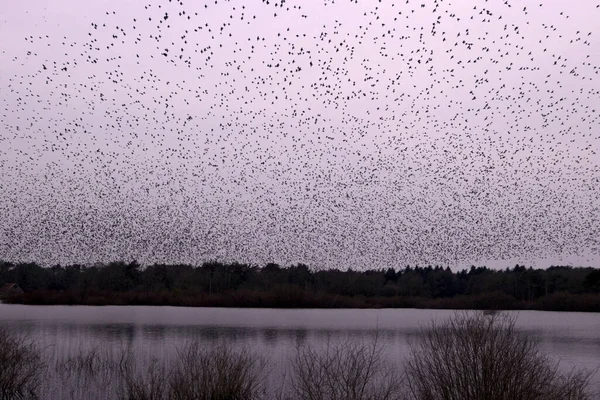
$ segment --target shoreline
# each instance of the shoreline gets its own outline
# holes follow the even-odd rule
[[[0,303],[44,306],[59,305],[104,306],[162,306],[187,307],[256,308],[297,309],[446,309],[465,310],[504,310],[517,311],[526,310],[563,312],[600,312],[600,294],[573,294],[565,292],[554,293],[531,301],[524,301],[505,294],[496,292],[476,295],[465,295],[446,298],[432,298],[401,296],[382,297],[348,296],[285,290],[270,292],[238,291],[219,294],[213,294],[193,292],[115,292],[90,290],[85,293],[77,291],[33,291],[0,299]]]

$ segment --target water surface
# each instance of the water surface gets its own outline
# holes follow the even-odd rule
[[[440,320],[452,315],[454,310],[384,309],[373,310],[361,309],[267,309],[199,308],[136,306],[33,306],[0,304],[0,325],[14,332],[30,336],[45,347],[53,360],[96,346],[118,349],[127,346],[133,348],[138,359],[145,361],[152,357],[167,358],[173,355],[176,348],[193,339],[198,339],[208,345],[224,340],[242,348],[251,348],[266,356],[276,371],[284,370],[296,346],[306,344],[320,345],[328,340],[333,341],[349,339],[370,340],[377,334],[380,341],[386,348],[386,353],[391,360],[400,362],[408,355],[411,340],[418,337],[420,328],[434,320]],[[561,361],[561,369],[577,367],[595,368],[600,366],[600,314],[584,313],[521,311],[516,313],[518,326],[522,331],[539,339],[541,350],[554,359]],[[599,382],[594,383],[595,388],[600,388]]]

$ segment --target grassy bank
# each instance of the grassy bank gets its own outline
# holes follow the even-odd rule
[[[89,290],[85,291],[74,290],[60,291],[33,291],[4,298],[5,303],[36,305],[140,305],[202,307],[241,307],[264,308],[408,308],[441,309],[504,310],[532,310],[600,312],[600,294],[574,294],[563,292],[555,293],[530,301],[519,300],[509,295],[499,292],[474,295],[463,295],[436,299],[404,296],[347,296],[310,292],[291,287],[280,287],[268,292],[244,290],[240,290],[217,294],[201,293],[190,291],[135,291],[121,292]]]
[[[48,355],[48,349],[0,328],[0,399],[61,399],[186,400],[255,400],[264,399],[287,400],[427,400],[475,399],[482,400],[585,400],[594,398],[588,387],[595,371],[579,370],[564,373],[538,349],[536,340],[517,331],[514,318],[502,313],[457,313],[451,318],[423,327],[406,360],[391,359],[376,334],[368,341],[348,340],[333,343],[328,341],[319,346],[299,345],[294,351],[286,368],[274,368],[268,357],[248,349],[235,349],[233,344],[225,342],[206,344],[193,340],[177,349],[172,357],[162,358],[153,357],[149,362],[139,363],[132,348],[93,347],[53,358]]]

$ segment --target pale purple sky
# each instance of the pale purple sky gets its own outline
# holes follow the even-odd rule
[[[600,1],[577,1],[577,8],[560,1],[319,1],[225,1],[147,1],[3,0],[0,20],[0,259],[48,264],[136,259],[143,263],[164,262],[198,263],[211,259],[257,263],[306,263],[312,267],[364,268],[401,267],[409,264],[463,266],[472,264],[494,266],[569,264],[600,266],[600,26]]]

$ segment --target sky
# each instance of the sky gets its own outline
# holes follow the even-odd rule
[[[70,0],[3,0],[0,16],[0,58],[0,259],[16,262],[34,261],[47,265],[135,259],[142,263],[201,263],[205,261],[294,264],[301,262],[315,268],[367,269],[421,265],[509,267],[517,263],[541,267],[560,264],[600,267],[600,25],[600,1],[579,0],[575,8],[560,0],[518,1],[378,1],[239,1],[101,0],[89,2]]]

